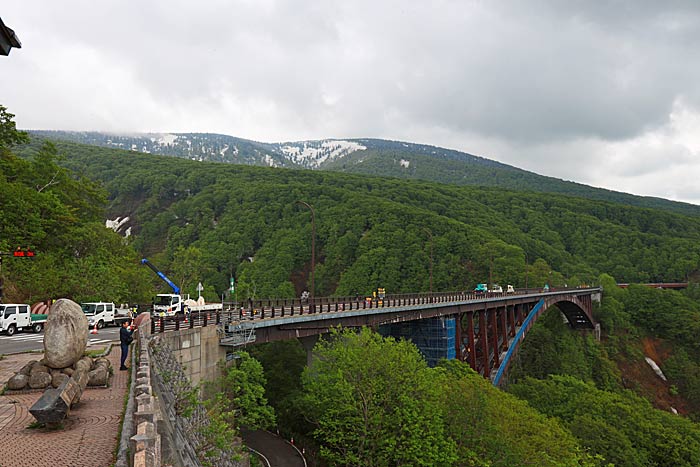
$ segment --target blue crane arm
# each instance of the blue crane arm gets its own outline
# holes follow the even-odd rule
[[[171,281],[165,274],[160,271],[148,260],[145,258],[141,260],[141,263],[147,266],[152,270],[164,281],[172,288],[174,293],[180,295],[180,288]]]

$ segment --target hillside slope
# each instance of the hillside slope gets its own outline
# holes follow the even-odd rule
[[[662,209],[694,216],[700,215],[700,206],[657,198],[637,196],[540,175],[492,160],[458,151],[426,145],[375,139],[323,140],[276,143],[262,143],[224,135],[200,133],[153,134],[122,135],[94,132],[32,131],[33,135],[45,138],[182,158],[193,160],[262,166],[326,170],[409,179],[425,180],[460,185],[493,186],[516,190],[557,193],[636,206]]]
[[[175,268],[183,250],[191,250],[205,267],[204,280],[217,291],[226,290],[231,271],[239,280],[239,293],[259,296],[295,297],[308,279],[310,252],[309,211],[297,202],[302,200],[314,206],[316,217],[316,295],[370,291],[381,285],[394,292],[428,290],[429,255],[427,245],[431,237],[434,248],[434,282],[436,290],[459,290],[492,277],[494,282],[524,286],[527,277],[529,285],[591,283],[603,271],[624,282],[682,280],[700,264],[700,219],[659,210],[646,209],[561,195],[511,191],[500,188],[457,186],[373,176],[189,161],[64,142],[58,145],[68,167],[104,184],[109,193],[108,218],[119,220],[120,232],[134,234],[133,244],[143,255],[164,255],[158,265],[164,270]],[[23,149],[30,158],[35,145]]]

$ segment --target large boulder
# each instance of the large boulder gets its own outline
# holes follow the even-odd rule
[[[51,307],[45,327],[44,346],[46,365],[52,368],[60,369],[71,366],[83,356],[87,344],[88,334],[88,321],[80,306],[71,300],[67,299],[58,299]]]

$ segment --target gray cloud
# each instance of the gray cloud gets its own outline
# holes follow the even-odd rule
[[[122,131],[209,131],[266,141],[335,137],[375,137],[407,140],[457,148],[541,173],[618,190],[700,202],[694,183],[700,173],[700,146],[692,138],[700,105],[700,5],[695,2],[611,1],[444,1],[325,2],[259,1],[65,1],[40,0],[3,6],[2,19],[17,32],[24,46],[1,61],[0,85],[7,91],[2,102],[16,115],[19,126],[26,128]]]

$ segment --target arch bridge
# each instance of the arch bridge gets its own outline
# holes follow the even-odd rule
[[[427,348],[439,341],[440,358],[456,358],[467,363],[476,371],[497,385],[501,383],[515,354],[530,328],[545,311],[554,306],[559,309],[572,329],[593,330],[595,325],[592,315],[593,301],[600,301],[601,288],[593,287],[550,290],[518,290],[513,294],[499,294],[449,293],[388,295],[381,299],[368,300],[356,297],[316,298],[311,305],[297,300],[263,300],[246,303],[243,307],[230,303],[224,303],[224,311],[213,315],[193,316],[188,322],[172,321],[157,318],[152,321],[152,332],[178,332],[183,329],[216,324],[219,329],[217,336],[220,346],[235,347],[282,340],[299,339],[306,349],[310,359],[310,351],[320,335],[327,333],[334,327],[373,327],[386,335],[411,338],[424,354],[436,350]],[[427,333],[434,333],[430,337],[423,339]]]

